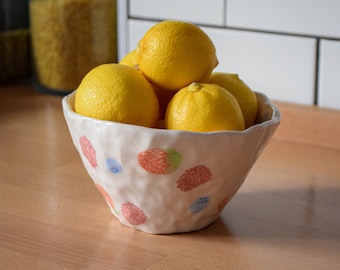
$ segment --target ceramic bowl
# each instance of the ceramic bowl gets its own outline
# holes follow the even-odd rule
[[[79,115],[74,110],[75,91],[63,98],[62,104],[65,118],[74,144],[88,173],[103,196],[113,215],[123,224],[137,230],[155,234],[165,234],[194,231],[205,227],[213,222],[218,218],[220,213],[241,186],[250,170],[264,148],[270,140],[280,121],[280,112],[264,94],[256,93],[259,104],[259,110],[256,124],[243,131],[224,131],[204,133],[149,128],[138,126],[107,121],[103,121]]]

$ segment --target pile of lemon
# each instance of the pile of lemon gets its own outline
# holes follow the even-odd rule
[[[202,132],[225,130],[242,130],[254,124],[257,114],[257,99],[255,93],[235,74],[219,72],[213,72],[218,63],[215,46],[206,33],[196,25],[186,22],[172,21],[163,21],[150,28],[139,42],[136,49],[129,53],[118,63],[103,64],[91,70],[83,79],[76,92],[75,99],[75,111],[80,114],[98,119],[151,127]]]

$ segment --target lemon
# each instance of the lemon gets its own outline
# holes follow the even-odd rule
[[[113,63],[111,64],[104,64],[96,67],[86,74],[79,86],[76,92],[75,99],[75,111],[80,114],[102,120],[106,120],[151,127],[155,126],[158,119],[159,110],[159,106],[157,98],[150,84],[141,73],[132,67],[119,64]]]
[[[238,74],[219,72],[213,72],[209,79],[204,82],[208,83],[212,83],[221,86],[227,90],[234,95],[238,102],[241,108],[244,117],[245,123],[245,128],[249,127],[254,124],[254,122],[257,116],[258,104],[256,95],[248,85],[240,78]]]
[[[229,92],[222,87],[215,84],[192,83],[188,86],[183,88],[177,92],[170,102],[167,109],[165,119],[165,125],[167,129],[184,130],[202,132],[206,132],[224,130],[237,130],[239,131],[244,129],[244,120],[241,109],[235,97]]]
[[[174,91],[165,91],[156,86],[152,84],[151,84],[158,99],[160,108],[160,119],[164,119],[166,109],[169,102],[175,93]],[[135,49],[129,52],[120,60],[119,64],[121,64],[133,67],[138,70],[140,70],[139,67],[137,60],[137,50]]]
[[[137,59],[137,49],[134,49],[127,53],[119,62],[119,64],[128,65],[126,66],[136,67],[134,68],[139,69]]]
[[[180,89],[195,81],[202,81],[208,78],[213,70],[218,64],[215,47],[208,35],[196,25],[186,22],[169,20],[158,23],[149,29],[138,43],[137,48],[137,61],[141,71],[151,83],[162,89],[170,90],[171,91]]]

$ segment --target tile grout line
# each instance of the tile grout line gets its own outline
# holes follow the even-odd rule
[[[224,0],[223,5],[224,3],[223,9],[223,13],[224,11],[223,16],[224,14],[223,19],[223,23],[226,28],[227,26],[227,1],[229,0]]]
[[[202,27],[221,29],[239,31],[267,34],[286,36],[295,37],[321,39],[333,41],[340,41],[340,37],[336,37],[319,35],[305,34],[301,33],[287,32],[281,31],[265,30],[253,28],[239,27],[231,26],[227,26],[226,21],[226,13],[224,17],[225,22],[223,22],[223,25],[217,24],[210,24],[193,22],[193,23]],[[138,20],[140,21],[159,22],[167,19],[155,18],[151,18],[140,17],[135,15],[133,16],[129,15],[128,19]]]
[[[315,58],[315,62],[314,87],[314,105],[318,106],[319,100],[319,90],[320,92],[319,86],[320,60],[320,38],[316,38],[316,43]]]

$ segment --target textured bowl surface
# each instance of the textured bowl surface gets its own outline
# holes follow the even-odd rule
[[[219,214],[241,186],[251,168],[266,145],[270,140],[280,121],[280,112],[269,100],[266,96],[260,93],[256,93],[259,101],[259,110],[257,124],[243,131],[225,131],[202,133],[156,129],[95,119],[82,116],[74,112],[74,103],[75,91],[62,99],[62,104],[66,121],[74,144],[88,173],[105,199],[113,214],[122,224],[148,233],[163,234],[193,231],[198,230],[210,224],[218,218]]]

